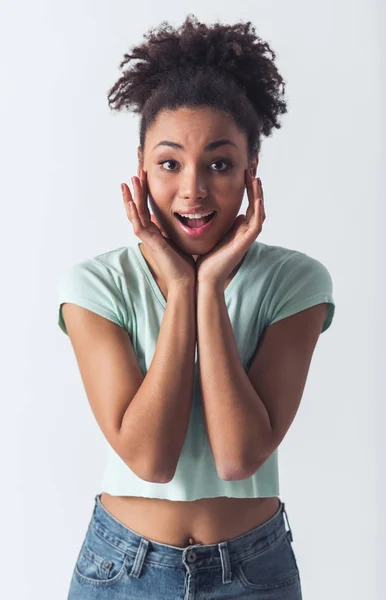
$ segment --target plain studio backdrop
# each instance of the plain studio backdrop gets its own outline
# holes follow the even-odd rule
[[[385,140],[385,3],[367,0],[308,2],[300,0],[219,2],[148,2],[71,0],[67,2],[3,0],[0,7],[1,84],[1,365],[1,555],[3,568],[0,597],[9,600],[65,600],[74,564],[92,513],[94,496],[100,489],[107,444],[89,408],[70,341],[57,325],[56,285],[64,270],[77,261],[129,244],[136,239],[124,208],[119,184],[136,174],[139,117],[129,112],[115,113],[108,108],[107,91],[122,73],[118,67],[124,53],[142,40],[142,34],[166,20],[176,27],[192,12],[205,23],[251,21],[262,38],[270,43],[277,56],[276,63],[287,84],[288,113],[280,117],[282,128],[263,141],[258,172],[264,185],[266,220],[258,240],[303,251],[325,264],[333,279],[336,310],[332,327],[318,340],[299,411],[279,450],[281,499],[285,501],[292,530],[305,600],[384,599],[385,523],[383,496],[385,473],[385,396],[381,387],[385,373],[384,262]],[[241,210],[248,208],[246,194]]]

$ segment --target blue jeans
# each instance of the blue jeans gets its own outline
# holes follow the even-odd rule
[[[280,499],[280,506],[275,515],[264,523],[244,534],[230,540],[205,545],[200,543],[183,548],[157,542],[140,535],[130,529],[108,512],[100,501],[100,494],[96,494],[92,516],[74,568],[67,600],[113,599],[118,600],[204,600],[222,599],[303,600],[298,566],[292,546],[293,538],[284,503]],[[287,520],[288,531],[285,527],[284,512]]]

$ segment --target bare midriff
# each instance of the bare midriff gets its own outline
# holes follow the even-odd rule
[[[183,548],[196,543],[211,544],[226,541],[239,536],[255,528],[271,518],[278,510],[280,503],[278,496],[257,498],[241,498],[227,497],[203,498],[193,501],[174,501],[163,499],[132,496],[114,496],[103,491],[100,498],[102,506],[119,521],[138,534],[154,541]],[[156,268],[151,258],[146,251],[144,244],[140,244],[139,248],[163,296],[167,302],[167,287],[157,274]],[[236,273],[241,264],[240,262],[230,275],[224,286],[224,291]]]
[[[154,541],[183,548],[196,543],[211,544],[226,541],[239,536],[255,528],[274,516],[278,509],[280,502],[278,497],[250,498],[233,498],[227,497],[203,498],[193,501],[174,501],[162,499],[130,496],[113,496],[103,491],[100,499],[103,507],[113,516],[127,527],[136,533]]]

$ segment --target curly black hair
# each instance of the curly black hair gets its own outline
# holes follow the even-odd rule
[[[250,21],[246,23],[240,22],[233,25],[222,25],[218,21],[211,27],[198,21],[194,15],[189,14],[180,28],[175,29],[166,20],[157,28],[152,28],[144,36],[147,41],[131,49],[131,53],[124,54],[124,59],[120,64],[120,69],[131,60],[140,61],[125,70],[120,78],[109,91],[108,100],[110,109],[119,111],[124,107],[141,114],[139,133],[141,150],[144,150],[146,130],[154,123],[159,112],[164,109],[173,110],[179,107],[189,107],[207,106],[231,115],[238,126],[247,135],[248,160],[260,151],[262,134],[269,137],[273,128],[281,128],[277,115],[288,112],[284,99],[285,83],[274,62],[276,57],[270,46],[257,35]]]

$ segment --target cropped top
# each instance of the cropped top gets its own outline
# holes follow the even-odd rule
[[[319,303],[329,303],[328,310],[322,329],[322,333],[331,325],[335,308],[332,281],[329,271],[320,261],[302,252],[275,245],[269,245],[255,240],[249,248],[236,274],[224,291],[225,301],[235,338],[240,360],[245,370],[249,369],[264,328],[277,321]],[[63,302],[74,303],[98,314],[122,327],[129,335],[144,376],[152,361],[165,308],[166,302],[139,247],[140,242],[136,241],[132,245],[120,247],[81,261],[67,268],[59,280],[57,294],[59,311],[58,325],[68,336],[61,308]],[[132,471],[106,440],[106,461],[101,490],[112,495],[137,496],[183,501],[191,501],[201,498],[222,496],[244,498],[279,496],[278,447],[252,477],[242,480],[223,480],[218,475],[205,428],[197,365],[197,346],[196,342],[192,404],[188,429],[173,479],[166,483],[154,483],[143,480]]]

